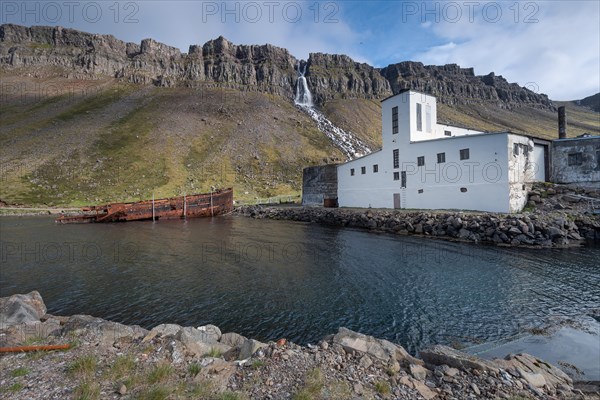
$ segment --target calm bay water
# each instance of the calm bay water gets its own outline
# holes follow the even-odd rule
[[[262,340],[285,338],[302,344],[313,343],[342,326],[399,343],[413,352],[430,343],[476,342],[500,340],[546,324],[550,317],[583,315],[600,305],[600,247],[561,250],[508,249],[446,242],[281,221],[255,220],[241,217],[115,224],[58,226],[51,218],[0,218],[1,253],[0,296],[39,290],[51,313],[59,315],[87,314],[148,328],[168,322],[195,326],[212,323],[227,331],[233,331]]]

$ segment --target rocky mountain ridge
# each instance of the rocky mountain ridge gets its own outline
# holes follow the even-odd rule
[[[12,69],[33,68],[36,74],[49,73],[43,67],[60,67],[67,76],[82,79],[93,79],[100,75],[114,77],[128,82],[168,87],[209,84],[274,94],[293,99],[297,76],[296,67],[299,61],[285,49],[270,45],[236,45],[221,37],[207,42],[203,45],[191,45],[187,54],[176,48],[148,39],[142,40],[140,44],[123,42],[111,35],[92,34],[66,28],[38,26],[29,27],[7,24],[0,26],[0,67]],[[538,109],[553,111],[555,107],[548,97],[521,86],[493,73],[483,76],[475,75],[473,68],[462,68],[458,65],[426,66],[418,62],[405,61],[382,68],[376,68],[364,63],[359,63],[344,55],[311,53],[306,63],[306,77],[316,102],[320,106],[332,99],[381,99],[407,88],[418,90],[436,95],[442,104],[460,104],[490,103],[500,108],[511,108],[524,105]]]
[[[580,100],[576,100],[575,103],[578,105],[586,107],[592,110],[592,111],[599,112],[600,114],[600,93],[596,93],[595,95],[589,96],[585,98]]]

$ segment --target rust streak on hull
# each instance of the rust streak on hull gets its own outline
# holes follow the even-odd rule
[[[73,223],[123,222],[128,221],[153,220],[153,211],[155,220],[206,217],[216,216],[230,213],[233,209],[233,188],[208,193],[154,200],[147,200],[129,203],[112,203],[107,205],[86,207],[82,208],[82,214],[74,216],[62,215],[55,222],[64,224]]]

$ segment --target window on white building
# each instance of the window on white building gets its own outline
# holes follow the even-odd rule
[[[444,133],[445,136],[451,136],[451,131],[447,130],[445,130]]]
[[[417,159],[417,166],[424,166],[425,164],[425,160],[424,156],[419,156]]]
[[[402,171],[401,174],[401,186],[402,188],[406,188],[407,182],[407,178],[406,171]]]
[[[426,105],[426,131],[427,133],[431,133],[432,129],[431,112],[431,107],[430,105]]]
[[[366,174],[366,167],[364,166],[362,167],[361,168],[361,174]]]
[[[396,106],[392,108],[392,134],[396,134],[399,132],[398,119],[398,107]]]
[[[518,143],[514,143],[513,146],[513,155],[518,156],[520,152],[519,151],[519,145]]]
[[[583,164],[583,160],[582,153],[580,152],[576,153],[572,153],[568,154],[568,165],[571,166],[576,166],[581,165]]]
[[[373,165],[373,173],[378,173],[378,164],[374,164],[376,165]]]
[[[399,151],[398,149],[394,149],[393,152],[393,168],[399,168]]]
[[[350,175],[353,176],[355,175],[355,171],[353,167],[351,170],[350,168]]]
[[[416,106],[416,127],[417,131],[422,131],[422,105],[419,103],[417,103]]]
[[[393,175],[393,179],[396,181],[400,179],[400,175],[399,172],[394,172]]]
[[[468,148],[466,149],[461,149],[460,152],[460,160],[466,160],[470,158],[469,150]]]
[[[440,163],[445,163],[445,153],[438,153],[437,156],[437,162]]]

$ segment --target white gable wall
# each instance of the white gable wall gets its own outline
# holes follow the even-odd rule
[[[527,137],[505,133],[485,134],[472,130],[437,124],[437,111],[435,97],[413,92],[405,92],[382,101],[382,134],[383,150],[338,166],[338,202],[341,207],[356,207],[393,208],[395,194],[401,208],[430,209],[460,209],[499,212],[512,212],[520,210],[526,201],[527,193],[522,186],[532,178],[521,175],[510,176],[511,168],[522,171],[531,166],[531,160],[522,156],[511,159],[513,143],[517,142],[525,146],[529,145]],[[398,107],[398,134],[392,134],[392,107]],[[421,103],[421,131],[417,130],[417,106]],[[395,169],[393,163],[393,149],[399,150],[399,165]],[[461,149],[469,149],[469,159],[460,160]],[[425,164],[419,167],[416,160],[420,156],[424,157]],[[406,187],[402,187],[402,172],[406,172]],[[438,153],[444,153],[445,161],[438,163]],[[373,172],[373,164],[378,164],[378,172]],[[445,130],[451,131],[452,137],[445,136]],[[393,179],[396,171],[398,180]],[[365,174],[361,173],[365,166]],[[354,176],[350,173],[354,168]]]
[[[413,143],[403,153],[401,170],[407,170],[407,186],[403,189],[405,201],[403,208],[458,209],[503,212],[509,212],[508,167],[506,161],[507,134],[496,134],[474,137],[460,137]],[[460,161],[460,153],[462,149],[469,149],[469,159]],[[418,166],[416,159],[421,156],[425,158],[425,166]],[[444,153],[445,162],[438,163],[438,153]]]
[[[338,166],[338,202],[340,207],[387,208],[393,208],[393,195],[387,196],[386,193],[392,193],[400,183],[393,181],[392,160],[391,150],[386,152],[382,150],[358,159],[342,164]],[[379,172],[374,173],[373,169],[374,164],[378,165]],[[361,167],[365,167],[366,173],[362,174]],[[351,169],[354,169],[354,176],[351,175]]]

